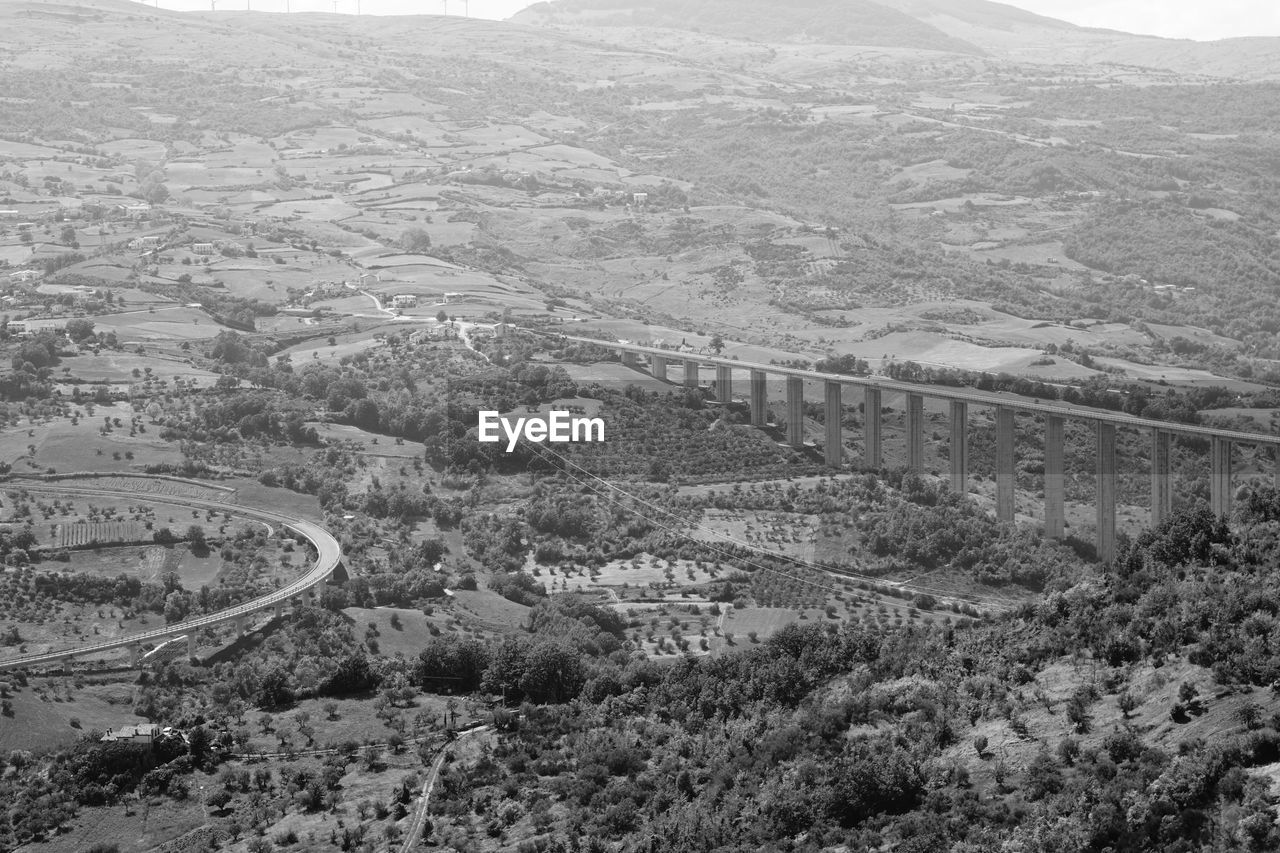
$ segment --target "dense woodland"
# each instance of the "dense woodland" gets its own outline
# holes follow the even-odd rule
[[[501,696],[523,712],[480,761],[450,769],[432,814],[437,841],[468,851],[485,835],[504,839],[533,827],[552,849],[573,850],[612,840],[640,849],[817,850],[839,843],[860,850],[891,842],[915,850],[985,850],[1008,842],[1028,850],[1103,850],[1271,849],[1277,844],[1268,789],[1247,770],[1280,759],[1280,730],[1254,698],[1223,720],[1218,737],[1148,740],[1145,721],[1164,716],[1184,726],[1233,694],[1268,688],[1280,675],[1280,636],[1275,627],[1271,565],[1280,542],[1280,495],[1266,491],[1242,506],[1231,525],[1191,508],[1139,539],[1096,579],[1061,585],[1043,601],[1002,617],[938,627],[792,626],[757,647],[720,656],[658,664],[626,652],[617,616],[570,595],[537,604],[520,634],[487,643],[444,636],[429,643],[415,660],[372,660],[356,644],[349,625],[325,610],[300,611],[263,647],[206,674],[172,663],[144,682],[138,714],[199,727],[214,706],[233,718],[290,703],[299,692],[334,696],[378,687],[393,701],[406,686],[474,690]],[[4,838],[37,838],[78,807],[116,800],[139,785],[187,797],[182,780],[193,768],[216,767],[234,743],[206,738],[153,754],[150,765],[121,767],[117,747],[87,742],[54,758],[51,777],[32,777],[47,761],[16,753],[6,756]],[[1139,674],[1152,667],[1197,672],[1168,704],[1133,692]],[[1066,660],[1091,660],[1063,699],[1043,694],[1049,670]],[[985,733],[994,726],[1014,732],[1031,760],[1013,760],[995,752]]]

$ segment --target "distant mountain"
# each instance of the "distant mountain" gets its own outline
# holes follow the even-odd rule
[[[1011,5],[983,0],[878,0],[881,4],[921,20],[944,16],[976,26],[1000,30],[1010,30],[1020,27],[1038,27],[1055,30],[1075,30],[1081,28],[1067,22],[1033,13]]]
[[[974,44],[951,36],[905,12],[871,0],[789,0],[783,4],[774,0],[558,0],[533,5],[512,18],[514,22],[535,25],[573,24],[591,26],[659,27],[700,31],[717,36],[766,42],[848,44],[925,49],[976,55],[984,52]]]
[[[1075,65],[1160,70],[1193,77],[1258,81],[1280,79],[1280,38],[1233,39],[1213,42],[1168,39],[1079,26],[991,0],[697,0],[554,0],[529,7],[511,20],[522,24],[616,27],[659,27],[698,31],[718,36],[776,43],[852,44],[934,50],[1007,59],[1022,63],[1056,66]]]
[[[1010,5],[984,0],[878,0],[881,4],[921,21],[951,37],[976,45],[989,55],[1018,61],[1050,65],[1070,64],[1124,66],[1166,70],[1185,75],[1250,80],[1280,80],[1280,38],[1252,38],[1202,42],[1185,39],[1170,39],[1079,26],[1032,13]]]

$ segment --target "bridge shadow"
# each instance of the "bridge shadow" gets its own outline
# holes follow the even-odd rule
[[[278,618],[273,615],[266,623],[225,644],[218,650],[202,657],[201,664],[210,667],[226,662],[233,662],[246,653],[260,648],[270,637],[283,629],[286,615]],[[356,620],[341,611],[329,611],[353,626]]]

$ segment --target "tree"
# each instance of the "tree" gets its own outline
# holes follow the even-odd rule
[[[216,811],[221,811],[224,806],[232,800],[232,795],[223,787],[217,787],[210,791],[205,798],[205,803]]]
[[[258,685],[258,703],[264,707],[276,707],[292,701],[293,695],[289,671],[282,664],[277,662],[271,665],[261,674]]]
[[[207,553],[208,549],[205,532],[202,526],[197,524],[193,524],[187,527],[186,536],[187,540],[193,553],[200,554]]]
[[[189,613],[190,603],[186,594],[175,589],[166,596],[163,615],[168,624],[184,621]]]
[[[66,324],[65,329],[68,338],[72,341],[78,343],[93,337],[95,333],[95,327],[93,321],[82,318],[70,319]]]
[[[426,253],[431,247],[432,243],[429,235],[423,228],[410,228],[403,233],[400,239],[400,244],[402,248],[408,252],[415,253]]]
[[[193,763],[200,766],[211,750],[211,742],[207,730],[202,726],[195,726],[188,734],[188,749]]]
[[[586,680],[585,672],[579,652],[566,645],[551,641],[537,641],[530,649],[525,660],[524,670],[519,680],[520,688],[528,698],[536,702],[565,702],[577,696]]]
[[[717,356],[724,350],[725,343],[721,335],[717,333],[711,339],[709,343],[709,347]]]
[[[150,174],[142,182],[139,189],[142,197],[151,204],[161,204],[170,198],[169,188],[163,183],[163,176],[158,170]]]

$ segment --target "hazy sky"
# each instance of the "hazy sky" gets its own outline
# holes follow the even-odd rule
[[[1280,3],[1275,0],[1013,0],[1012,5],[1079,24],[1177,38],[1211,39],[1235,36],[1280,36]],[[284,11],[288,1],[293,11],[355,12],[358,1],[364,14],[441,14],[447,8],[450,15],[462,15],[465,9],[471,16],[498,19],[506,18],[531,3],[524,0],[342,0],[312,0],[217,0],[218,9],[244,9],[248,3],[255,11]],[[209,9],[209,0],[159,0],[161,7],[173,9]]]

